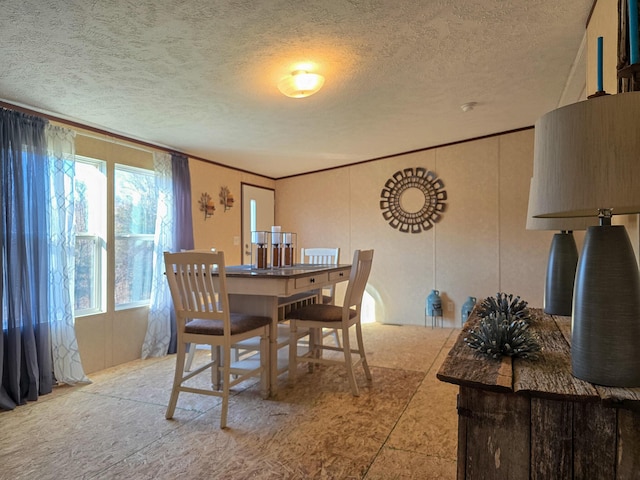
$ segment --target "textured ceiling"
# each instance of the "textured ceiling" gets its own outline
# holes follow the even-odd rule
[[[287,0],[0,0],[0,100],[275,178],[332,167],[533,125],[540,115],[558,106],[567,95],[579,98],[571,92],[571,83],[584,87],[584,65],[577,61],[592,0],[413,0],[327,0],[307,2]],[[299,62],[312,62],[326,80],[322,91],[305,99],[291,99],[280,94],[275,84]],[[459,107],[466,102],[477,102],[475,109],[466,113]]]

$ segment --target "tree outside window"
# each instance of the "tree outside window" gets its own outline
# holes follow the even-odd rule
[[[150,299],[153,268],[153,250],[157,205],[157,197],[154,172],[152,171],[116,164],[114,180],[114,215],[115,247],[115,308],[124,308],[148,304]]]

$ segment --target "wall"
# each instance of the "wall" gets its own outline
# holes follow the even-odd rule
[[[190,159],[189,163],[192,195],[194,239],[196,249],[202,249],[215,248],[225,253],[226,264],[242,264],[241,209],[241,182],[268,188],[275,188],[275,181],[259,176],[216,165],[200,160]],[[216,204],[216,210],[212,217],[205,219],[204,213],[199,210],[199,200],[204,192],[208,192]],[[219,202],[219,194],[222,186],[227,186],[234,197],[235,203],[233,207],[225,212],[223,206]]]
[[[299,247],[340,246],[343,261],[349,261],[355,249],[375,248],[374,264],[369,284],[369,292],[376,301],[376,319],[386,323],[424,325],[425,299],[432,289],[439,289],[443,300],[445,324],[451,326],[460,325],[460,308],[469,295],[480,299],[502,291],[519,295],[533,306],[541,306],[548,252],[553,232],[529,231],[525,229],[529,184],[532,173],[534,129],[521,131],[332,170],[277,181],[276,221],[286,230],[297,232]],[[441,221],[430,230],[419,234],[402,233],[389,226],[382,216],[379,205],[380,193],[386,181],[398,170],[419,166],[432,170],[444,182],[448,197],[446,210]]]
[[[532,172],[534,131],[530,129],[368,163],[275,181],[190,158],[195,248],[215,248],[225,251],[228,263],[241,263],[241,225],[240,186],[242,182],[276,189],[276,223],[298,234],[298,246],[341,246],[343,262],[349,262],[355,248],[374,248],[376,253],[368,292],[375,300],[377,321],[388,323],[424,325],[425,298],[432,289],[440,289],[444,302],[445,325],[460,325],[460,307],[468,296],[484,297],[502,291],[519,294],[533,306],[541,307],[547,256],[553,232],[525,230],[529,183]],[[392,229],[382,217],[379,206],[380,192],[385,183],[397,170],[419,166],[432,170],[444,181],[448,195],[447,209],[441,222],[429,231],[418,234],[405,234]],[[146,327],[147,308],[141,308],[79,318],[76,322],[78,341],[85,369],[88,373],[138,358]],[[605,90],[615,93],[615,49],[617,21],[617,0],[598,0],[587,30],[587,93],[595,91],[595,38],[604,36]],[[122,158],[123,147],[107,136],[89,141],[78,136],[78,153],[105,159]],[[205,191],[212,196],[217,208],[214,216],[205,220],[197,201]],[[220,186],[228,186],[236,199],[235,207],[225,213],[218,201]],[[637,216],[621,219],[629,230],[637,252],[640,241]],[[127,151],[135,161],[147,162],[152,153],[136,147]],[[576,239],[580,249],[583,235],[577,232]]]
[[[274,189],[275,184],[273,180],[223,167],[199,160],[189,159],[192,188],[192,211],[195,247],[200,249],[214,247],[225,252],[226,259],[229,264],[241,263],[241,247],[239,243],[241,231],[240,184],[243,182]],[[107,284],[107,312],[76,318],[76,333],[83,366],[86,374],[139,358],[147,326],[148,308],[144,307],[115,311],[113,304],[113,277],[108,273]],[[80,130],[76,138],[76,152],[80,155],[105,160],[110,171],[114,168],[115,162],[153,170],[153,149],[126,143],[108,136]],[[213,216],[205,220],[204,215],[199,209],[198,201],[203,192],[210,193],[217,206]],[[225,213],[219,202],[219,194],[221,186],[227,186],[238,200],[236,205]],[[113,220],[113,211],[107,211],[109,222]],[[109,246],[109,258],[113,259],[113,246]],[[107,272],[113,271],[112,263],[107,266]],[[113,192],[113,184],[108,184],[108,191]]]
[[[376,252],[369,290],[375,301],[377,320],[386,323],[425,325],[425,300],[431,289],[440,289],[444,303],[445,325],[460,325],[460,309],[468,295],[482,298],[503,291],[519,295],[533,306],[541,306],[548,250],[553,232],[529,231],[525,229],[529,182],[532,172],[534,131],[530,129],[521,131],[332,170],[275,181],[190,158],[195,248],[215,248],[225,251],[229,264],[241,263],[241,245],[236,245],[241,229],[240,186],[242,182],[276,189],[276,222],[284,228],[298,233],[298,246],[341,246],[343,262],[349,262],[355,248],[374,248]],[[420,166],[434,171],[444,182],[448,197],[446,210],[441,221],[430,230],[419,234],[405,234],[391,228],[383,218],[379,206],[380,193],[386,181],[398,170]],[[147,308],[139,308],[79,318],[76,323],[79,347],[86,371],[91,372],[138,358],[146,329]],[[119,161],[128,158],[140,166],[151,159],[151,152],[125,148],[108,138],[98,139],[78,136],[78,154]],[[205,220],[197,202],[204,192],[209,193],[218,204],[214,216]],[[225,213],[217,201],[221,186],[228,186],[237,200],[236,205]],[[576,234],[579,247],[583,236]],[[338,290],[338,296],[344,293],[344,287]]]

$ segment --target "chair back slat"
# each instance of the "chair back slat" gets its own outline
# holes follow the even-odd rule
[[[340,248],[301,248],[301,262],[304,264],[320,264],[335,265],[339,264]],[[332,285],[324,290],[328,300],[325,300],[332,304],[334,303],[335,291],[335,285]]]
[[[184,326],[186,320],[197,319],[223,320],[225,333],[230,331],[230,325],[226,284],[226,273],[223,252],[190,252],[170,253],[164,252],[166,274],[176,313],[179,320],[179,326]]]
[[[356,250],[354,254],[350,276],[344,300],[343,307],[348,308],[355,307],[357,311],[360,311],[363,296],[371,269],[374,250]]]
[[[339,258],[340,248],[301,248],[301,262],[305,264],[339,264]]]

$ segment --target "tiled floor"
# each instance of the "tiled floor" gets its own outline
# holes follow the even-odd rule
[[[366,324],[362,327],[374,381],[368,384],[361,370],[357,371],[361,397],[352,397],[344,374],[338,367],[324,367],[310,375],[301,369],[295,388],[288,385],[286,375],[281,376],[277,399],[261,400],[258,384],[241,385],[230,400],[228,430],[219,430],[219,398],[182,393],[173,421],[164,419],[175,362],[174,357],[136,361],[91,375],[92,385],[56,388],[54,393],[13,411],[0,413],[0,479],[11,479],[215,479],[455,479],[457,431],[456,400],[457,387],[437,381],[435,374],[458,334],[458,330],[404,326]]]

